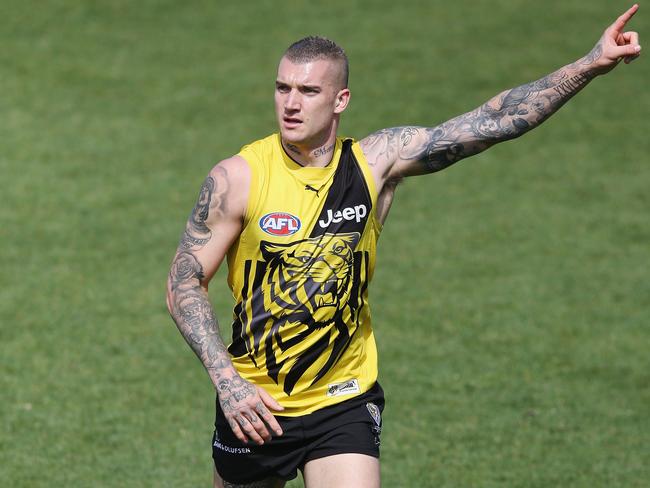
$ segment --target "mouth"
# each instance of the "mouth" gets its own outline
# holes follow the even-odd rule
[[[302,120],[298,118],[294,117],[290,117],[284,116],[282,120],[283,120],[283,123],[286,128],[296,128],[302,124]]]
[[[318,307],[335,307],[337,304],[337,280],[333,279],[334,280],[329,280],[322,283],[320,285],[317,289],[315,296]]]

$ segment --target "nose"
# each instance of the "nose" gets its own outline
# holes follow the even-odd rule
[[[300,108],[300,94],[298,90],[292,89],[288,94],[285,100],[284,106],[286,110],[293,111],[298,111]]]

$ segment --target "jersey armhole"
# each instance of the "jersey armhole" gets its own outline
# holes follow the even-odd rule
[[[363,173],[364,178],[369,191],[373,207],[372,218],[373,225],[377,231],[377,235],[381,232],[383,225],[377,217],[376,211],[376,207],[378,199],[378,195],[373,175],[368,162],[362,150],[358,141],[353,140],[351,148],[356,159]]]

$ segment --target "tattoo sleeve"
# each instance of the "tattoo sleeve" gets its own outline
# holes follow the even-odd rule
[[[405,176],[439,171],[462,159],[480,152],[499,142],[516,138],[539,125],[554,113],[597,75],[589,66],[603,54],[600,42],[588,55],[538,80],[503,92],[472,111],[432,128],[406,126],[380,130],[364,139],[361,144],[367,154],[373,154],[374,163],[405,161],[399,176]]]
[[[171,267],[168,283],[168,308],[181,334],[207,370],[215,386],[224,369],[233,368],[228,353],[220,334],[216,317],[208,298],[205,273],[196,253],[209,243],[212,237],[212,233],[206,222],[209,216],[216,217],[223,216],[225,209],[225,197],[228,190],[228,182],[225,168],[216,168],[215,178],[208,176],[203,184],[196,204],[189,218]]]

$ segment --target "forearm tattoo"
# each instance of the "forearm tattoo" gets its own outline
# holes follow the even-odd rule
[[[229,189],[227,174],[224,168],[216,168],[216,179],[209,175],[202,185],[197,202],[189,218],[176,255],[172,264],[169,279],[170,297],[170,311],[182,335],[214,379],[220,377],[220,370],[231,366],[227,350],[220,335],[217,320],[203,285],[205,278],[204,271],[195,253],[206,245],[212,237],[212,233],[206,224],[209,214],[214,213],[222,217],[226,209],[226,196]]]
[[[595,73],[589,70],[589,66],[602,55],[602,47],[599,42],[588,55],[578,61],[535,81],[503,92],[471,112],[461,115],[433,128],[407,126],[380,130],[364,139],[361,143],[365,153],[373,155],[371,164],[401,160],[419,162],[419,167],[413,173],[423,173],[439,171],[464,158],[478,153],[499,142],[517,138],[542,123],[595,77]]]

